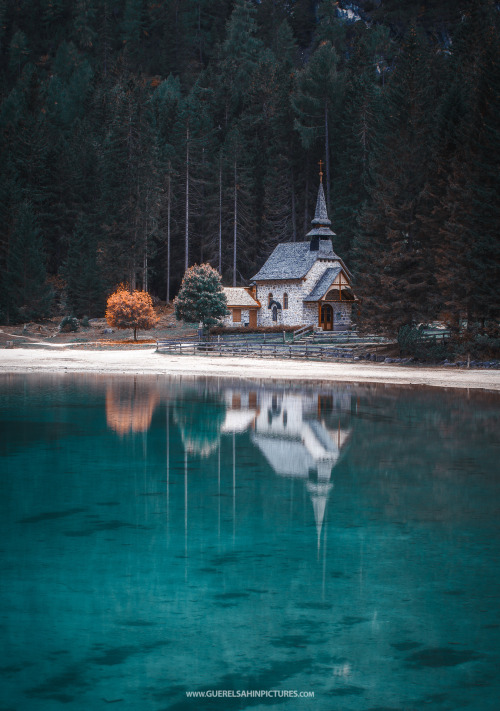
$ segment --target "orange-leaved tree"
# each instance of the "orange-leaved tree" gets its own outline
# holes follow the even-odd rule
[[[106,318],[109,325],[119,329],[124,329],[133,328],[134,332],[134,340],[137,340],[137,329],[148,329],[153,327],[157,323],[158,319],[154,312],[151,296],[147,292],[135,290],[131,292],[125,285],[120,285],[112,295],[107,299]]]

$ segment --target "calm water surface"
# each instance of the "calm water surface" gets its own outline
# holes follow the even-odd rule
[[[500,398],[495,394],[373,386],[298,389],[195,379],[5,376],[0,381],[0,530],[0,711],[118,709],[154,711],[262,709],[333,711],[498,710],[500,702],[499,566]],[[186,698],[186,691],[314,691],[314,698]]]

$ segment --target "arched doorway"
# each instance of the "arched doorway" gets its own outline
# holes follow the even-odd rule
[[[321,305],[320,316],[320,325],[324,331],[329,331],[333,330],[333,307],[329,304],[324,303]]]

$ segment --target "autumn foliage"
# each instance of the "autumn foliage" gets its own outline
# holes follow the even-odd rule
[[[126,286],[120,285],[114,293],[107,299],[106,318],[109,325],[119,329],[125,329],[132,328],[134,331],[134,340],[137,340],[137,329],[149,329],[155,326],[158,319],[154,311],[151,297],[147,292],[135,290],[131,292]]]

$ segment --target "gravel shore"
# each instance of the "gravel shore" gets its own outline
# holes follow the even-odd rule
[[[154,348],[103,350],[13,348],[0,350],[0,373],[62,373],[137,374],[178,376],[201,376],[315,383],[353,382],[358,383],[383,383],[399,385],[414,385],[453,388],[482,389],[500,392],[500,370],[493,370],[394,365],[382,363],[325,363],[308,361],[207,356],[171,355],[157,353]]]

